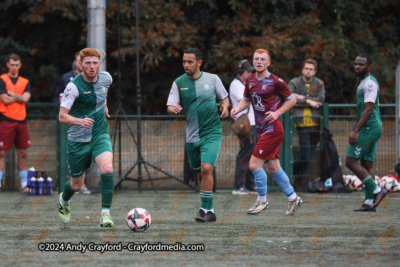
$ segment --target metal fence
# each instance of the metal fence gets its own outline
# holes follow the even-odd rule
[[[112,116],[109,122],[111,136],[114,148],[114,173],[116,183],[123,177],[138,178],[138,163],[141,165],[143,181],[142,188],[146,190],[160,189],[177,190],[187,188],[184,184],[173,178],[167,178],[173,176],[182,181],[184,180],[183,168],[184,164],[185,122],[183,116],[141,116],[141,151],[144,162],[138,162],[138,150],[136,144],[138,135],[137,116],[118,117]],[[62,188],[63,184],[68,178],[66,156],[66,127],[58,123],[58,104],[28,104],[28,123],[32,146],[28,149],[27,168],[34,167],[38,170],[45,171],[53,178],[53,184]],[[344,161],[347,148],[347,141],[349,133],[355,122],[355,105],[340,105],[326,104],[322,121],[334,134],[334,139],[340,158]],[[383,125],[383,134],[379,143],[376,157],[375,168],[376,174],[380,176],[394,172],[395,158],[395,127],[394,104],[381,105]],[[236,155],[239,149],[239,143],[237,137],[230,131],[230,119],[221,120],[223,137],[216,168],[217,189],[233,188]],[[292,180],[294,179],[291,168],[293,161],[293,157],[298,149],[298,142],[297,133],[293,127],[289,113],[281,117],[285,131],[285,139],[280,151],[282,166]],[[19,188],[19,181],[16,169],[16,154],[13,148],[7,155],[5,176],[3,180],[3,188],[14,189]],[[95,190],[99,188],[100,176],[99,172],[94,169],[88,174],[87,181],[89,189]],[[121,183],[121,189],[138,189],[138,182],[124,179]],[[342,164],[343,174],[351,172]],[[274,187],[274,182],[269,178],[268,184]],[[342,115],[345,108],[348,112]],[[340,109],[341,115],[336,111]]]

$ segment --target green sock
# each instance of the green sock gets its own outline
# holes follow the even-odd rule
[[[374,181],[370,175],[369,175],[363,179],[363,183],[365,186],[364,191],[366,200],[371,199],[373,200],[374,199],[374,195],[373,194],[374,190],[378,188],[378,186]]]
[[[212,191],[205,191],[201,190],[200,192],[201,200],[201,208],[206,209],[204,210],[209,210],[213,209],[213,195]]]
[[[65,201],[69,201],[74,194],[75,192],[72,188],[70,182],[70,180],[69,180],[65,183],[64,188],[64,190],[62,194],[62,199]]]
[[[101,180],[100,187],[102,199],[102,209],[110,209],[112,202],[113,195],[114,191],[114,178],[113,173],[102,173],[101,176]]]

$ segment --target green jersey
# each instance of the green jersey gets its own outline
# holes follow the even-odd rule
[[[185,74],[177,78],[172,85],[167,105],[173,105],[180,104],[185,112],[187,125],[186,130],[186,142],[191,143],[198,142],[201,138],[210,134],[222,134],[222,131],[220,121],[220,117],[216,103],[217,99],[222,100],[228,96],[228,94],[220,79],[217,75],[205,72],[201,72],[200,77],[195,80],[191,79]]]
[[[68,140],[76,142],[89,142],[101,134],[109,132],[109,128],[105,118],[105,108],[108,90],[112,82],[112,76],[107,72],[99,72],[97,81],[93,83],[86,82],[83,78],[82,74],[77,75],[67,86],[64,92],[64,95],[61,102],[61,107],[69,109],[69,115],[78,118],[90,118],[94,120],[92,127],[88,129],[78,125],[70,125],[68,131]]]
[[[373,111],[370,117],[365,126],[366,127],[382,127],[382,123],[380,114],[379,105],[379,85],[376,79],[370,74],[364,78],[360,83],[357,90],[357,101],[356,114],[357,122],[359,121],[365,109],[365,103],[370,102],[374,103]]]

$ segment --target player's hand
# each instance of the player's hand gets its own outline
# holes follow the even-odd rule
[[[236,109],[232,109],[230,115],[231,113],[231,116],[234,120],[236,118],[237,110]]]
[[[82,121],[81,122],[80,126],[81,126],[85,128],[90,129],[92,126],[94,122],[94,120],[89,118],[84,118],[80,120]]]
[[[221,113],[220,118],[224,118],[228,116],[229,114],[228,108],[223,105],[221,105],[219,111],[220,109]]]
[[[170,115],[171,114],[177,114],[181,112],[182,111],[182,107],[178,104],[177,104],[173,106],[169,106]]]
[[[106,104],[105,107],[105,118],[110,118],[108,106]]]
[[[276,121],[279,117],[279,114],[276,112],[269,111],[265,113],[266,117],[264,121],[268,122],[272,122]]]
[[[353,130],[354,131],[351,131],[348,141],[349,141],[349,144],[354,145],[356,145],[358,137],[358,132]]]

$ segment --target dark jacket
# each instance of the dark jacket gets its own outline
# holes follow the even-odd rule
[[[307,89],[303,80],[303,76],[299,76],[301,77],[294,78],[289,82],[288,86],[292,92],[300,95],[304,95],[306,97],[303,99],[297,99],[297,104],[307,105],[305,100],[309,99],[320,102],[320,103],[324,103],[325,97],[325,90],[323,81],[315,77],[311,80],[309,93],[307,96]],[[303,113],[304,107],[299,107],[296,105],[291,111],[291,116],[292,114],[294,124],[300,124],[303,119]],[[313,121],[315,123],[319,123],[322,110],[320,109],[315,109],[310,107]]]
[[[53,98],[53,102],[55,103],[59,103],[59,95],[64,92],[65,89],[67,85],[77,74],[75,70],[75,69],[63,74],[58,83],[58,85],[56,89],[55,94]]]

